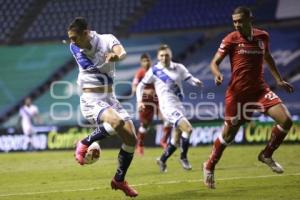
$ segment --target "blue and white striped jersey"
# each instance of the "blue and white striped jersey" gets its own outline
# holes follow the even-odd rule
[[[77,83],[81,88],[90,88],[108,85],[112,85],[114,80],[115,74],[115,62],[105,63],[105,55],[112,51],[113,46],[120,44],[119,40],[111,34],[99,34],[94,31],[90,31],[91,43],[92,48],[89,50],[85,49],[81,49],[74,44],[70,43],[70,50],[75,59],[77,63],[79,68],[79,72],[78,76]]]
[[[169,69],[161,65],[161,63],[158,63],[150,68],[147,72],[145,76],[142,80],[142,84],[154,84],[155,88],[160,104],[168,103],[169,100],[174,98],[179,100],[183,97],[182,86],[182,81],[191,78],[192,76],[189,72],[185,67],[185,66],[179,63],[172,62],[171,61]],[[138,96],[137,94],[137,98],[139,98]]]

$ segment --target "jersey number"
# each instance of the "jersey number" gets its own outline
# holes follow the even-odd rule
[[[274,92],[270,91],[271,92],[268,92],[265,96],[266,99],[273,100],[278,98],[278,97]]]

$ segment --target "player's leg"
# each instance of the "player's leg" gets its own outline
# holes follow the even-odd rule
[[[179,128],[175,128],[173,132],[173,134],[170,141],[160,157],[158,158],[157,159],[157,164],[159,165],[161,173],[162,172],[167,172],[167,167],[166,163],[169,157],[176,151],[177,147],[179,144],[179,138],[181,134],[181,130]]]
[[[154,114],[154,110],[155,110],[154,106],[156,106],[156,105],[150,102],[146,102],[145,104],[145,108],[144,110],[139,112],[140,126],[138,129],[137,136],[137,143],[136,150],[139,155],[144,155],[144,141],[145,137],[148,132],[150,127],[150,123],[152,122]]]
[[[243,122],[242,117],[239,113],[244,113],[238,111],[241,110],[242,106],[241,105],[233,95],[226,95],[225,102],[226,103],[225,110],[225,119],[224,126],[222,132],[219,136],[214,142],[211,153],[208,160],[203,164],[203,174],[204,184],[209,188],[215,188],[214,173],[215,167],[218,162],[220,159],[226,147],[232,142],[240,127],[240,126]]]
[[[118,167],[116,171],[115,175],[111,182],[111,187],[116,190],[119,189],[123,191],[127,196],[134,197],[138,195],[138,193],[134,188],[130,187],[125,179],[126,174],[129,167],[133,158],[136,142],[135,129],[133,124],[131,120],[126,120],[124,126],[117,129],[116,130],[123,141],[123,143],[119,152],[118,157]]]
[[[84,157],[87,151],[87,149],[93,142],[102,140],[112,135],[115,135],[117,130],[124,126],[125,122],[124,121],[118,114],[115,110],[110,107],[106,107],[106,108],[101,109],[101,115],[97,115],[98,119],[97,118],[98,123],[103,122],[97,126],[97,127],[91,134],[84,138],[79,142],[77,143],[76,154],[76,159],[82,166],[84,163]]]
[[[163,136],[161,137],[160,144],[163,149],[166,149],[168,143],[168,139],[170,138],[172,131],[172,125],[165,120],[164,119],[163,126]]]
[[[266,114],[273,118],[276,124],[275,125],[272,130],[272,132],[271,137],[266,146],[261,152],[258,157],[259,160],[264,163],[268,165],[274,172],[279,173],[283,173],[283,168],[276,162],[272,159],[273,152],[280,146],[291,127],[293,122],[292,121],[290,114],[286,107],[281,103],[279,103],[269,108],[266,112]]]
[[[203,176],[204,184],[209,188],[214,189],[215,187],[214,174],[215,167],[218,162],[220,159],[225,149],[233,140],[240,127],[240,124],[234,125],[233,125],[229,122],[225,122],[225,124],[222,132],[219,136],[215,141],[213,145],[211,153],[208,160],[203,164]]]
[[[188,155],[189,145],[189,140],[192,133],[192,126],[188,120],[184,117],[180,119],[177,126],[181,131],[180,138],[179,137],[180,143],[180,148],[181,152],[180,157],[180,162],[182,166],[185,170],[191,170],[192,168],[188,160],[187,153]]]

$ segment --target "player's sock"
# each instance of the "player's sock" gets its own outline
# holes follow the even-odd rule
[[[105,122],[101,124],[92,132],[92,133],[81,141],[84,145],[90,146],[93,142],[101,140],[108,137],[108,136],[113,135],[116,133],[114,129],[111,126],[111,125]]]
[[[172,145],[172,140],[168,145],[164,152],[160,158],[160,159],[164,164],[170,156],[176,151],[177,147],[173,144]]]
[[[278,148],[283,141],[285,137],[286,136],[288,131],[283,129],[280,125],[277,125],[273,127],[271,137],[268,143],[263,151],[264,156],[267,158],[273,157],[272,156],[273,152]]]
[[[163,129],[163,137],[161,139],[162,144],[163,143],[167,143],[168,139],[169,138],[171,134],[172,128],[171,126],[164,126]]]
[[[133,158],[134,152],[135,147],[128,146],[124,144],[123,144],[118,155],[118,167],[116,173],[114,177],[116,181],[121,182],[119,181],[124,181],[125,177],[125,176]]]
[[[181,152],[180,158],[182,159],[186,159],[187,158],[187,154],[189,147],[189,134],[188,134],[184,132],[183,131],[181,138],[180,144]]]
[[[208,162],[206,164],[206,169],[212,171],[214,170],[215,166],[221,157],[224,150],[228,144],[225,142],[221,134],[215,141],[213,145],[212,151],[209,158]]]

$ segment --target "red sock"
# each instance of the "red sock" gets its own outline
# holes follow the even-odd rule
[[[226,145],[221,143],[220,138],[219,140],[219,136],[215,141],[213,146],[212,151],[210,155],[209,159],[206,164],[206,169],[212,171],[214,170],[215,166],[221,157],[223,152],[226,147]]]
[[[166,143],[171,133],[172,129],[172,127],[170,126],[164,126],[163,129],[163,137],[161,138],[161,142]]]
[[[267,145],[263,151],[264,156],[268,158],[272,157],[273,152],[278,148],[283,141],[286,135],[287,135],[287,131],[286,131],[278,125],[277,124],[274,128],[273,126],[271,137]]]

